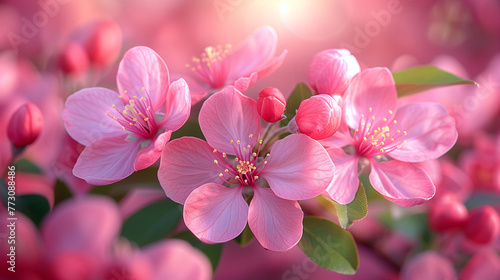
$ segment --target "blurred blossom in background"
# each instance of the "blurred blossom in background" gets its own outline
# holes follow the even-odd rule
[[[360,268],[355,276],[340,275],[319,267],[297,248],[281,254],[265,250],[255,241],[244,249],[230,243],[224,248],[218,268],[214,273],[215,279],[455,279],[499,279],[485,277],[500,276],[499,241],[500,221],[497,212],[500,206],[500,0],[313,0],[167,0],[0,0],[0,155],[1,176],[12,162],[25,158],[40,170],[33,173],[22,171],[16,173],[17,195],[36,194],[44,196],[48,202],[48,209],[57,211],[57,204],[72,195],[83,209],[100,199],[86,196],[89,191],[110,196],[118,201],[122,215],[136,212],[141,208],[165,197],[159,188],[155,170],[131,178],[118,187],[97,189],[73,175],[72,169],[84,147],[67,135],[61,116],[67,97],[83,88],[103,87],[115,90],[118,64],[126,51],[136,46],[147,46],[159,54],[166,64],[173,81],[178,77],[193,76],[191,68],[185,66],[211,46],[231,44],[234,50],[242,46],[247,38],[262,26],[270,26],[277,34],[277,44],[271,56],[286,54],[283,64],[273,73],[260,79],[244,93],[255,100],[264,88],[276,86],[287,98],[299,82],[308,84],[308,70],[315,54],[328,49],[347,49],[359,62],[361,70],[372,67],[386,67],[395,72],[414,66],[431,64],[479,84],[435,89],[399,99],[398,107],[414,102],[434,102],[442,104],[457,121],[458,144],[445,158],[421,164],[437,186],[437,197],[421,207],[407,208],[370,201],[369,215],[350,229],[359,247]],[[170,275],[153,261],[160,249],[178,250],[195,260],[199,279],[210,278],[209,261],[186,243],[155,243],[143,251],[118,238],[118,225],[107,233],[106,246],[113,247],[103,259],[107,266],[77,267],[103,279],[158,279],[151,275]],[[52,279],[54,273],[67,273],[56,269],[56,254],[47,249],[49,230],[44,225],[64,218],[51,216],[39,229],[24,216],[18,225],[19,254],[32,254],[32,259],[19,260],[19,269],[25,267],[25,274],[8,275],[4,253],[6,232],[2,229],[0,239],[2,249],[0,279]],[[441,245],[427,244],[421,239],[437,236],[426,225],[425,214],[441,203],[457,205],[462,212],[480,207],[485,196],[494,208],[488,209],[487,227],[497,234],[480,239],[470,230],[440,234],[437,238]],[[27,103],[37,106],[43,118],[43,129],[35,142],[18,151],[11,149],[7,131],[9,121],[16,111]],[[332,213],[306,200],[300,204],[306,213],[337,220]],[[142,258],[148,270],[129,265],[128,276],[109,276],[110,270],[135,262],[133,258]],[[415,215],[422,217],[414,227],[388,220]],[[116,202],[106,200],[103,204],[113,212],[113,223],[120,224]],[[73,253],[75,258],[94,254],[82,245]],[[183,265],[170,261],[166,255],[160,259],[171,269]],[[152,191],[141,195],[130,190],[136,186]],[[191,119],[196,120],[201,104],[192,108]],[[47,270],[36,262],[48,255]],[[130,209],[132,195],[138,203]],[[66,275],[56,279],[81,279]],[[479,245],[470,240],[489,240]],[[453,194],[452,202],[446,200],[449,193]],[[176,229],[185,230],[182,221]],[[64,254],[69,247],[60,245]],[[71,236],[71,229],[61,227]],[[459,222],[466,224],[465,218],[461,217]]]

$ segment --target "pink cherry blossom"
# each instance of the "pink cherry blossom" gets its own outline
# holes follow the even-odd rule
[[[261,150],[266,144],[259,140],[260,122],[255,101],[241,94],[237,89],[227,88],[207,99],[200,112],[199,122],[207,142],[191,137],[186,137],[174,140],[167,145],[163,153],[170,156],[162,157],[158,174],[160,182],[168,197],[175,201],[184,205],[184,220],[188,228],[201,240],[207,243],[219,243],[228,241],[238,236],[243,230],[248,222],[250,228],[263,247],[275,251],[285,251],[294,246],[301,238],[303,213],[297,201],[312,198],[324,192],[334,176],[334,166],[326,151],[319,143],[304,135],[291,135],[274,143],[264,158],[260,155],[266,152]]]
[[[62,116],[68,133],[77,141],[86,147],[78,159],[73,170],[75,176],[85,179],[88,183],[100,185],[118,181],[128,176],[135,171],[150,167],[159,157],[172,132],[180,128],[186,121],[189,116],[191,104],[190,93],[186,82],[182,78],[170,84],[168,70],[162,59],[152,50],[146,47],[136,47],[129,50],[125,55],[119,66],[117,77],[118,93],[104,88],[87,88],[79,91],[68,98]]]
[[[415,280],[419,279],[436,280],[452,280],[457,279],[457,274],[455,270],[451,261],[445,257],[438,253],[433,251],[427,251],[418,255],[405,264],[403,268],[402,267],[401,278],[403,280]]]
[[[200,58],[193,58],[192,63],[185,65],[193,71],[195,79],[188,77],[184,77],[190,86],[193,104],[201,100],[210,92],[221,89],[227,85],[234,85],[239,91],[244,92],[258,80],[263,78],[271,74],[279,68],[284,61],[287,51],[283,51],[280,56],[275,57],[277,45],[277,35],[273,28],[267,26],[259,29],[249,37],[238,47],[234,49],[231,45],[212,47],[206,47]]]
[[[334,180],[327,191],[331,198],[343,204],[349,203],[353,200],[359,184],[358,173],[358,166],[361,166],[361,171],[370,164],[371,168],[369,179],[372,185],[376,190],[389,200],[403,206],[411,206],[422,203],[432,198],[435,193],[435,186],[426,172],[415,163],[437,158],[445,153],[455,144],[457,137],[455,122],[442,105],[430,103],[416,103],[397,108],[397,94],[394,81],[390,72],[385,68],[374,68],[365,70],[354,77],[344,97],[344,114],[343,123],[336,135],[321,141],[324,145],[332,148],[327,149],[336,166],[338,175]]]

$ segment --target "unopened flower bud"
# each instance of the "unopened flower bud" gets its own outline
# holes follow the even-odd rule
[[[468,213],[467,209],[464,204],[454,197],[453,199],[448,199],[433,205],[429,212],[428,217],[429,225],[431,229],[435,231],[440,232],[451,230],[456,230],[461,228],[465,223],[467,221]]]
[[[285,110],[286,104],[286,100],[284,96],[279,89],[272,87],[267,87],[260,92],[257,102],[257,109],[260,116],[267,122],[273,123],[279,121],[282,117],[282,115]]]
[[[84,73],[88,68],[89,63],[87,54],[84,48],[79,43],[69,42],[62,51],[59,58],[59,66],[64,73],[72,75],[78,75]]]
[[[23,147],[32,143],[37,139],[41,132],[43,125],[43,117],[41,112],[37,106],[32,103],[27,103],[20,107],[12,116],[9,122],[7,130],[7,134],[11,142],[14,146],[19,148]]]
[[[464,231],[467,238],[476,243],[481,244],[490,244],[494,242],[498,237],[500,233],[500,218],[498,214],[494,208],[488,205],[473,209],[470,213]]]
[[[309,68],[308,75],[309,85],[315,90],[317,94],[322,94],[335,95],[333,94],[343,95],[347,88],[352,77],[360,72],[360,67],[355,57],[346,49],[328,49],[316,54]]]
[[[297,111],[295,118],[296,123],[300,132],[309,136],[314,139],[318,140],[327,138],[333,135],[337,131],[340,126],[342,112],[341,108],[333,98],[329,95],[321,94],[302,101]]]
[[[87,50],[89,58],[91,62],[98,66],[106,67],[115,60],[118,55],[121,48],[122,40],[122,34],[120,29],[118,25],[110,20],[105,22],[99,23],[90,37],[87,42]]]

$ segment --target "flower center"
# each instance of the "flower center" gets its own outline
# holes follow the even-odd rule
[[[365,117],[365,115],[361,115],[357,129],[354,130],[353,137],[356,141],[356,145],[357,153],[362,156],[369,157],[386,154],[398,149],[408,141],[403,138],[406,138],[407,132],[396,129],[393,126],[397,124],[396,120],[389,121],[386,117],[378,120],[373,114],[371,117]],[[391,115],[394,113],[390,110],[387,112]],[[370,106],[369,110],[371,113],[372,109]]]
[[[210,87],[216,89],[221,87],[225,85],[229,71],[230,66],[230,62],[228,59],[224,59],[231,53],[232,46],[228,43],[224,48],[220,44],[216,47],[206,47],[200,58],[194,57],[192,60],[193,64],[186,64],[186,67],[191,69],[196,75],[200,79],[205,83],[210,85]]]
[[[231,144],[233,144],[236,157],[234,159],[230,159],[225,153],[222,153],[222,161],[220,162],[215,158],[214,163],[223,171],[219,175],[227,184],[238,184],[244,186],[255,186],[256,181],[259,179],[259,175],[267,163],[266,159],[269,155],[269,153],[263,158],[258,157],[263,140],[259,140],[256,152],[253,151],[253,147],[251,145],[243,146],[240,140],[235,141],[231,139]],[[213,153],[219,153],[214,148]],[[252,133],[249,138],[253,137]]]
[[[128,104],[124,105],[123,110],[119,110],[115,104],[111,105],[115,112],[111,113],[107,110],[106,114],[120,124],[126,133],[133,137],[148,139],[154,137],[158,129],[156,122],[154,118],[154,113],[151,109],[151,102],[145,97],[140,97],[134,96],[130,99]],[[142,88],[143,92],[144,88]]]

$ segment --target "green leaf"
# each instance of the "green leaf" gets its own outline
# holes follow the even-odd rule
[[[298,244],[310,259],[323,268],[343,274],[355,274],[359,264],[356,244],[351,234],[343,229],[338,225],[328,220],[315,217],[306,217],[304,220],[304,230],[302,238]]]
[[[18,211],[23,213],[28,217],[39,227],[41,222],[45,216],[50,210],[50,207],[47,199],[40,195],[21,195],[16,197],[15,204],[14,208]]]
[[[298,109],[301,102],[306,99],[310,98],[312,95],[310,90],[306,84],[302,83],[298,83],[297,85],[289,97],[287,101],[287,105],[284,113],[286,117],[286,119],[281,121],[281,126],[286,126],[290,121],[296,114],[296,110]]]
[[[240,246],[244,247],[250,243],[254,236],[248,224],[247,224],[243,231],[239,236],[235,238],[235,240]]]
[[[122,227],[121,235],[124,237],[140,246],[144,246],[162,239],[175,229],[182,215],[182,211],[180,209],[180,205],[170,200],[167,199],[156,202],[145,207],[134,214],[125,221]]]
[[[359,186],[354,199],[352,202],[346,205],[340,204],[334,201],[332,201],[335,206],[340,225],[346,230],[354,221],[363,219],[367,215],[368,209],[368,205],[366,193],[362,183],[360,182]]]
[[[35,164],[29,160],[24,158],[19,160],[14,164],[16,168],[16,172],[21,172],[35,174],[42,174],[42,172],[40,168]]]
[[[398,96],[404,96],[423,91],[438,87],[450,86],[454,85],[477,84],[473,81],[467,80],[433,66],[421,66],[403,70],[398,72],[392,73],[397,87]]]
[[[181,239],[186,241],[190,243],[194,247],[198,249],[204,253],[209,259],[212,265],[213,271],[215,272],[219,262],[222,252],[223,244],[219,243],[220,244],[207,244],[201,241],[189,231],[183,231],[173,236],[173,238]]]

